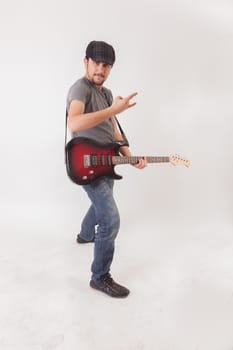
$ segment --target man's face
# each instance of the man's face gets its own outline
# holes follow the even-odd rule
[[[88,79],[94,83],[97,87],[101,87],[107,78],[111,70],[112,66],[106,63],[101,62],[97,62],[93,60],[90,57],[89,59],[85,58],[84,61],[84,62],[86,69],[86,75]]]

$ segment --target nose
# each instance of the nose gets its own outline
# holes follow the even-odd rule
[[[104,63],[98,63],[97,65],[98,71],[104,71],[105,69],[106,68]]]
[[[101,62],[98,66],[98,70],[100,71],[104,71],[105,68],[103,64]]]

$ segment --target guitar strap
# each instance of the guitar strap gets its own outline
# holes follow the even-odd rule
[[[121,134],[125,143],[124,144],[125,146],[129,146],[129,143],[127,138],[118,120],[116,116],[114,116],[119,128]],[[109,106],[111,106],[111,104],[107,95],[103,90],[105,98]]]
[[[67,164],[67,154],[66,150],[67,140],[67,126],[68,112],[66,108],[65,124],[65,138],[64,151],[65,155],[64,160],[65,158],[65,164]]]

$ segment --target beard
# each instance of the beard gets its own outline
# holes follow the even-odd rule
[[[104,76],[101,74],[95,74],[92,79],[92,81],[95,85],[99,86],[103,85],[103,84],[105,81]]]

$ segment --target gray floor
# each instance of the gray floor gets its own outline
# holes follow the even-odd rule
[[[233,350],[233,260],[232,227],[202,224],[189,227],[188,222],[178,225],[175,221],[173,226],[168,222],[160,220],[152,224],[152,220],[128,220],[125,214],[122,219],[122,230],[117,239],[115,259],[112,268],[112,273],[115,279],[130,288],[132,294],[125,300],[116,300],[88,287],[93,245],[80,246],[75,243],[75,233],[68,230],[62,219],[52,222],[51,216],[42,211],[39,220],[26,221],[26,215],[17,215],[13,222],[5,221],[1,234],[0,255],[1,280],[0,285],[1,300],[0,329],[0,350],[79,350],[155,350]]]

